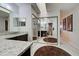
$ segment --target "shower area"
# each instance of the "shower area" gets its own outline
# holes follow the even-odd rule
[[[45,43],[56,43],[57,45],[58,40],[57,42],[58,38],[58,17],[56,16],[54,17],[43,17],[37,18],[33,18],[33,40],[37,40],[38,42]]]

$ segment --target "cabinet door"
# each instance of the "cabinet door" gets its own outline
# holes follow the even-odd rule
[[[8,38],[8,39],[15,40],[26,41],[28,41],[28,35],[26,33],[25,35],[17,36],[12,38]]]
[[[26,35],[21,35],[23,36],[18,36],[18,40],[25,41],[29,40],[28,39],[27,37],[29,36]]]

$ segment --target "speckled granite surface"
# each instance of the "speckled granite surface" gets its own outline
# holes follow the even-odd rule
[[[0,38],[0,56],[17,56],[18,55],[26,49],[28,49],[28,47],[30,47],[32,43],[33,42],[25,41],[18,41],[12,40],[8,40],[5,38],[9,38],[21,35],[26,34],[24,33],[16,33],[18,34],[13,34],[1,35]]]

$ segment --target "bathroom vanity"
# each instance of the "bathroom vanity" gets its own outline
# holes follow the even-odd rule
[[[9,38],[6,39],[10,40],[15,40],[24,41],[28,41],[28,34],[24,34],[22,35]]]

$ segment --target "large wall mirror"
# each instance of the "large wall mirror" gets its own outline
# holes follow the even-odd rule
[[[33,25],[34,23],[33,30],[34,28],[33,32],[33,34],[34,32],[37,39],[37,42],[42,43],[47,43],[58,44],[58,17],[57,16],[55,17],[45,17],[37,18],[33,18]]]
[[[39,35],[38,38],[39,36],[38,42],[44,43],[48,43],[57,44],[58,40],[58,18],[56,17],[44,17],[39,19],[40,21],[40,31],[37,32],[39,32],[38,35]]]
[[[24,17],[14,17],[13,20],[13,24],[15,27],[22,26],[26,26],[26,18]]]

